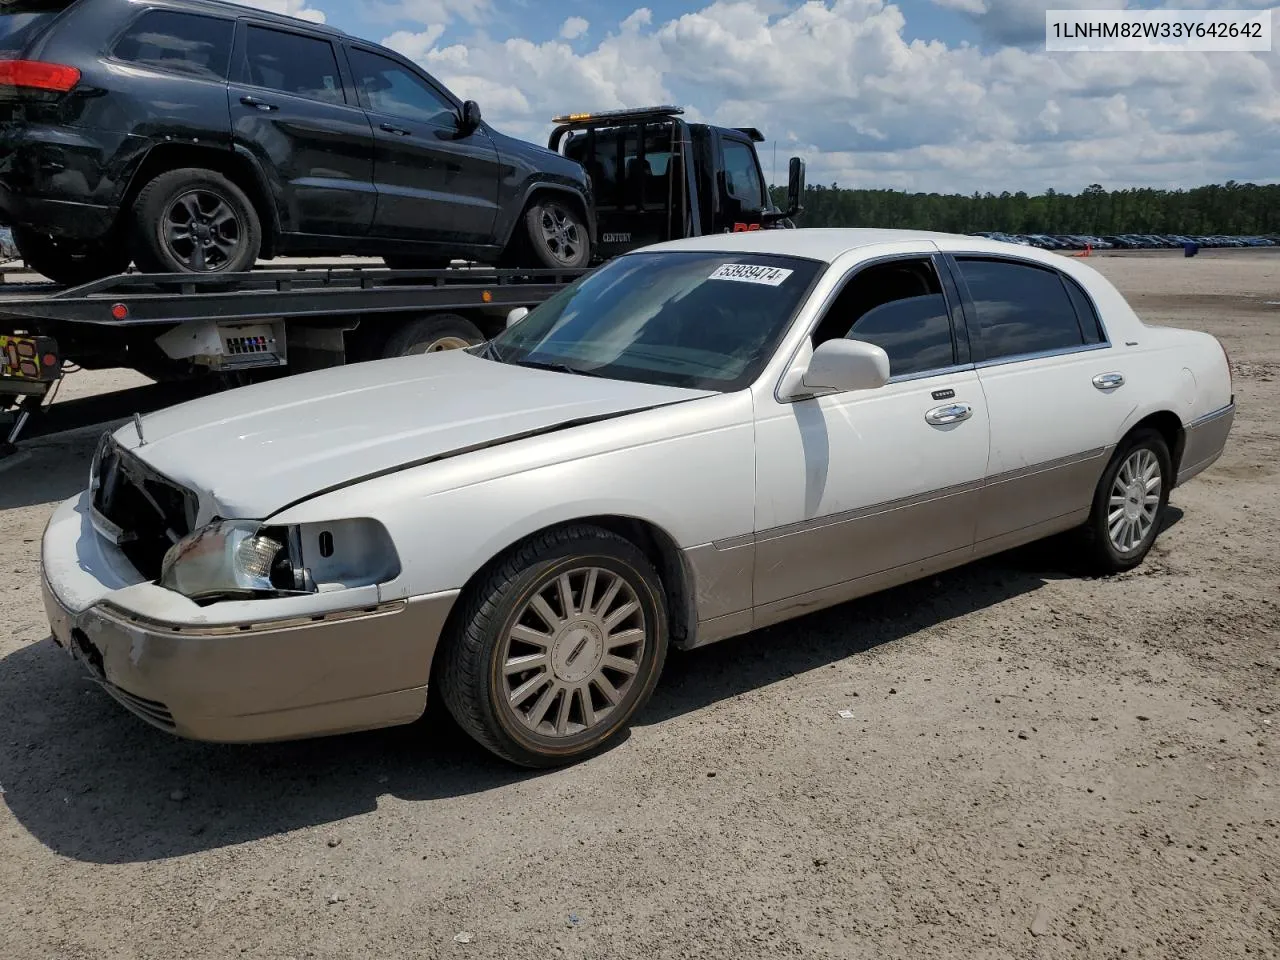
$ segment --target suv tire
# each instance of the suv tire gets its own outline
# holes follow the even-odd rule
[[[557,269],[578,269],[588,266],[591,252],[589,234],[585,220],[570,204],[555,198],[544,197],[535,199],[523,217],[524,234],[523,239],[528,256],[521,258],[528,261],[527,266]]]
[[[261,221],[251,201],[235,183],[215,171],[197,168],[182,168],[161,174],[148,183],[139,194],[134,205],[136,256],[139,268],[147,272],[196,274],[231,273],[251,270],[262,247]]]
[[[14,226],[11,231],[19,256],[28,268],[59,284],[75,286],[124,272],[129,266],[130,258],[127,252],[119,249],[120,245],[109,242],[89,244],[55,240],[47,235],[22,227]]]

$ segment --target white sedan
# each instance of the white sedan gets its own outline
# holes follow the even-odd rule
[[[478,742],[515,763],[546,766],[587,756],[616,740],[655,688],[668,648],[705,645],[1059,532],[1074,530],[1084,559],[1103,574],[1138,565],[1157,537],[1170,492],[1220,456],[1235,413],[1228,362],[1218,341],[1203,333],[1145,326],[1111,284],[1080,260],[970,236],[856,229],[767,231],[675,241],[619,257],[566,289],[481,347],[331,369],[233,391],[137,419],[103,440],[87,491],[59,506],[43,538],[43,578],[54,635],[118,701],[154,725],[196,739],[239,741],[290,738],[404,723],[422,716],[430,689]]]

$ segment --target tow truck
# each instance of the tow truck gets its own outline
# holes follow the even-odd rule
[[[289,266],[263,265],[248,273],[209,275],[125,273],[67,289],[44,283],[5,283],[12,277],[0,273],[0,411],[11,410],[11,424],[0,442],[0,459],[11,453],[31,417],[40,415],[67,362],[85,369],[130,368],[161,382],[210,375],[232,385],[353,362],[464,347],[481,342],[501,331],[512,311],[534,307],[610,258],[651,243],[698,235],[787,227],[801,210],[806,167],[799,157],[790,158],[786,211],[772,204],[755,146],[765,138],[755,127],[729,128],[686,122],[681,107],[667,106],[556,116],[548,147],[582,164],[591,176],[597,227],[596,255],[587,269],[559,271],[476,268],[462,263],[433,271],[330,264]]]

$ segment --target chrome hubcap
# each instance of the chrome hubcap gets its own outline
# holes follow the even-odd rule
[[[1154,453],[1147,449],[1138,449],[1128,456],[1117,473],[1110,493],[1108,519],[1109,534],[1113,546],[1122,553],[1131,552],[1143,543],[1155,525],[1162,492],[1162,479],[1159,462]]]
[[[577,258],[582,247],[579,227],[567,211],[555,205],[547,205],[542,208],[540,223],[544,239],[553,256],[562,263],[571,263]]]
[[[164,217],[164,231],[167,244],[174,257],[193,272],[208,272],[222,269],[234,258],[243,238],[243,227],[235,212],[219,195],[205,191],[193,191],[177,197],[170,205]]]
[[[605,722],[626,697],[639,675],[648,639],[644,611],[633,588],[617,573],[598,567],[579,567],[547,579],[519,610],[500,650],[507,706],[524,727],[543,736],[557,738],[573,736]]]

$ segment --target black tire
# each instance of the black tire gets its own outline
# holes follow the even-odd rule
[[[381,257],[387,267],[394,270],[439,270],[448,269],[452,261],[447,258],[407,255],[390,255]]]
[[[118,243],[110,240],[93,243],[78,243],[73,241],[59,240],[23,227],[13,227],[12,233],[17,252],[28,268],[59,284],[75,286],[127,271],[130,261],[129,253]]]
[[[573,763],[603,751],[623,735],[631,720],[650,698],[665,661],[668,639],[666,602],[660,579],[644,554],[631,542],[605,529],[583,524],[554,530],[533,537],[514,548],[461,597],[452,629],[437,654],[435,684],[452,716],[465,732],[491,752],[517,765],[539,768]],[[591,591],[594,602],[585,602],[588,567],[619,580],[630,590],[642,619],[620,621],[636,624],[644,639],[631,649],[635,668],[612,707],[598,697],[594,674],[575,680],[579,692],[566,691],[549,699],[546,712],[559,714],[560,696],[567,698],[566,719],[576,708],[580,730],[555,737],[539,733],[522,720],[521,705],[534,711],[548,688],[533,686],[534,695],[509,706],[506,683],[529,684],[530,678],[504,670],[505,638],[515,629],[526,604],[565,574],[579,577],[573,602],[584,607],[602,604],[614,611],[600,591]],[[592,708],[610,711],[593,725],[586,720],[581,696],[592,698]],[[597,636],[593,646],[598,671],[606,651],[625,649],[609,646]],[[549,646],[547,657],[554,662],[563,643]],[[542,672],[549,681],[559,676],[549,664]],[[567,664],[572,664],[577,650],[568,653]]]
[[[259,216],[248,196],[234,183],[218,172],[199,168],[183,168],[159,174],[142,189],[134,204],[134,224],[135,260],[144,272],[198,274],[236,273],[251,270],[262,248],[262,228]],[[201,238],[200,242],[180,238],[187,223],[193,223]]]
[[[591,254],[589,234],[585,220],[572,204],[553,197],[541,197],[535,199],[523,216],[523,233],[513,253],[518,266],[529,268],[577,269],[588,266]]]
[[[406,321],[387,337],[380,354],[382,358],[400,357],[460,348],[481,343],[486,339],[481,331],[470,321],[456,314],[443,313],[430,315]]]
[[[1161,529],[1173,479],[1172,461],[1164,436],[1154,429],[1142,428],[1131,433],[1120,443],[1102,475],[1095,492],[1090,516],[1079,532],[1083,558],[1090,572],[1100,575],[1120,573],[1137,567],[1147,555]],[[1131,498],[1124,505],[1112,504],[1113,492],[1119,497],[1119,491],[1113,491],[1122,470],[1140,451],[1146,451],[1153,457],[1158,468],[1160,488],[1154,514],[1146,531],[1129,549],[1122,549],[1112,539],[1110,517],[1114,509],[1124,510],[1141,509]]]

